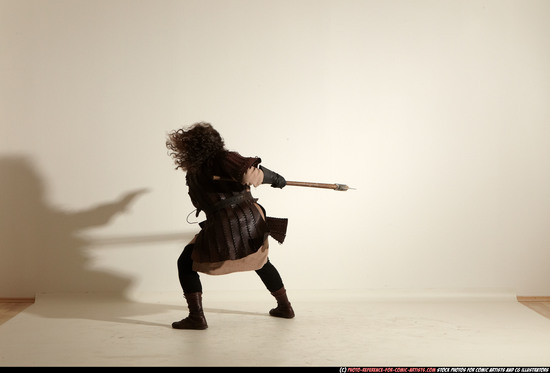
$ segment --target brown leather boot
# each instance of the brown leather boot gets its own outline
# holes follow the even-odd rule
[[[295,315],[290,302],[287,297],[285,288],[283,287],[276,291],[270,293],[277,299],[277,308],[271,309],[269,313],[271,316],[285,318],[293,318]]]
[[[191,293],[184,294],[188,305],[189,311],[188,317],[176,322],[172,323],[172,327],[176,329],[188,329],[203,330],[208,327],[203,311],[202,304],[202,292],[195,292]]]

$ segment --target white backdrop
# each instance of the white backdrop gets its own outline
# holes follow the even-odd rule
[[[550,104],[550,1],[307,0],[0,0],[0,166],[1,188],[0,297],[27,297],[39,292],[73,291],[154,292],[178,291],[176,258],[198,227],[185,221],[193,208],[187,196],[183,173],[175,170],[164,145],[167,132],[200,121],[209,121],[221,132],[228,148],[249,156],[261,155],[264,165],[291,180],[345,183],[358,189],[345,192],[289,187],[279,191],[263,185],[253,192],[272,216],[289,218],[289,233],[283,246],[272,241],[271,257],[289,289],[510,289],[520,295],[550,295]],[[217,277],[202,275],[204,290],[257,289],[264,287],[253,272]]]

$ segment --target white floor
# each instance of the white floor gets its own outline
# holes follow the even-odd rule
[[[94,294],[40,294],[35,304],[0,326],[0,366],[235,366],[408,367],[459,367],[550,366],[550,320],[516,302],[514,297],[408,297],[401,299],[326,292],[319,293],[288,290],[297,317],[289,320],[270,317],[266,312],[275,305],[273,298],[265,292],[205,293],[203,303],[210,328],[204,331],[173,330],[170,323],[187,315],[187,309],[181,296],[173,294],[155,295],[129,300]]]

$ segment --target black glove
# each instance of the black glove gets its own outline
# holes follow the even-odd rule
[[[258,167],[263,171],[264,175],[264,178],[262,184],[271,184],[271,187],[277,188],[281,188],[282,189],[285,185],[286,187],[286,180],[280,175],[262,166]]]

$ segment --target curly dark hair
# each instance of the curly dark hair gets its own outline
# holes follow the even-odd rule
[[[224,150],[224,141],[218,132],[214,129],[210,123],[203,122],[199,122],[192,125],[186,130],[182,128],[169,133],[166,141],[166,145],[169,151],[169,155],[173,158],[176,165],[176,169],[180,168],[185,171],[192,172],[198,170],[206,161],[210,160],[220,152]]]

